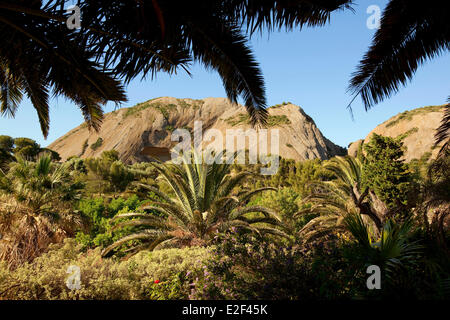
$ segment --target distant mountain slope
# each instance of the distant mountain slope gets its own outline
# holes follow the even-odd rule
[[[226,129],[250,128],[246,111],[243,106],[237,105],[224,98],[206,98],[201,100],[185,99],[178,99],[170,97],[163,97],[150,100],[130,108],[125,108],[106,114],[101,129],[98,133],[89,131],[84,124],[72,130],[52,143],[49,148],[58,152],[63,160],[75,155],[83,158],[88,157],[96,157],[106,150],[114,149],[118,151],[121,159],[126,162],[146,161],[150,159],[141,153],[144,148],[156,154],[167,155],[168,150],[176,144],[170,140],[172,130],[179,128],[186,128],[192,132],[195,121],[203,121],[203,133],[206,129],[215,128],[224,133]],[[279,128],[280,153],[282,157],[300,160],[317,158],[326,159],[338,154],[345,154],[347,150],[334,144],[324,137],[311,118],[299,107],[292,104],[282,104],[269,109],[268,130]]]
[[[396,138],[401,138],[406,148],[405,159],[408,162],[414,159],[419,159],[424,156],[428,158],[434,158],[439,150],[439,148],[433,148],[435,129],[439,126],[444,112],[444,105],[440,106],[430,106],[406,111],[395,116],[384,122],[371,131],[364,140],[359,140],[351,144],[348,150],[348,154],[354,156],[362,142],[367,143],[373,133]]]

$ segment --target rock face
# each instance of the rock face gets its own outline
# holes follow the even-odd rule
[[[71,156],[79,156],[83,158],[99,156],[103,151],[114,149],[119,152],[121,160],[128,163],[151,160],[146,154],[159,155],[163,158],[167,158],[168,152],[177,142],[171,141],[171,134],[175,129],[183,128],[193,132],[195,121],[202,121],[203,133],[208,129],[214,128],[219,130],[225,135],[226,129],[250,129],[249,118],[244,107],[239,105],[233,104],[225,98],[206,98],[201,100],[185,99],[178,99],[170,97],[163,97],[150,100],[130,108],[125,108],[106,114],[100,132],[89,131],[86,125],[80,125],[52,143],[49,148],[58,152],[64,161]],[[326,159],[336,155],[346,154],[346,149],[337,146],[323,136],[311,118],[299,107],[292,104],[284,104],[269,108],[268,131],[268,137],[272,129],[279,129],[279,149],[281,157],[301,160],[318,158]],[[268,151],[271,148],[269,139]]]
[[[355,156],[360,144],[368,142],[373,133],[400,139],[403,141],[405,148],[405,160],[408,162],[414,159],[419,159],[424,156],[428,158],[434,158],[437,154],[440,148],[433,148],[435,131],[439,126],[443,116],[445,105],[442,106],[432,106],[415,109],[401,113],[389,119],[372,130],[364,140],[358,140],[350,145],[348,151],[348,155]]]

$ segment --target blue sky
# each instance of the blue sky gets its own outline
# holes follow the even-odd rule
[[[446,54],[426,64],[418,70],[411,83],[390,99],[365,112],[359,98],[353,103],[354,121],[346,108],[352,97],[345,92],[351,75],[370,43],[375,30],[367,29],[366,22],[369,16],[366,12],[368,5],[379,5],[382,9],[388,1],[362,0],[356,2],[354,14],[350,11],[340,12],[333,15],[330,24],[321,28],[309,28],[288,33],[284,31],[254,36],[251,43],[265,77],[268,105],[289,101],[302,107],[315,121],[319,128],[327,138],[342,146],[346,146],[351,142],[364,137],[376,126],[397,113],[423,106],[443,104],[450,94],[450,78],[448,74],[450,63],[450,55]],[[213,72],[207,71],[200,65],[194,65],[191,70],[192,78],[183,73],[170,76],[160,73],[154,81],[137,79],[131,82],[127,88],[128,101],[122,107],[128,107],[155,97],[166,96],[185,98],[225,97],[226,95],[219,77]],[[36,113],[28,100],[23,101],[14,119],[0,117],[0,135],[6,134],[15,137],[30,137],[44,147],[84,121],[76,105],[61,97],[51,101],[51,121],[49,138],[45,141],[41,133]],[[114,109],[114,104],[108,104],[105,108],[106,113]]]

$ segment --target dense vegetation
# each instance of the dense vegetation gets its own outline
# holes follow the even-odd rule
[[[72,157],[62,164],[58,157],[27,139],[1,138],[2,168],[0,172],[0,297],[12,299],[307,299],[375,299],[394,298],[439,299],[450,298],[450,259],[448,223],[450,208],[449,155],[430,161],[403,162],[402,140],[376,136],[361,148],[357,157],[336,157],[326,161],[314,160],[299,162],[281,158],[279,171],[274,176],[259,176],[260,165],[216,164],[189,164],[187,155],[180,164],[139,163],[131,165],[122,164],[116,151],[107,151],[95,159]],[[380,266],[382,274],[380,290],[369,290],[366,286],[368,265]],[[81,288],[71,291],[66,284],[68,266],[79,266],[81,273]],[[193,153],[192,159],[201,155]]]

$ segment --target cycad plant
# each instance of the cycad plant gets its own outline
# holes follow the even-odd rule
[[[127,250],[131,253],[144,248],[151,250],[164,247],[178,247],[194,245],[204,245],[214,238],[216,234],[233,228],[255,232],[261,234],[267,233],[282,236],[287,236],[281,229],[280,219],[276,213],[269,209],[259,206],[245,206],[246,202],[254,195],[265,190],[274,190],[274,188],[266,187],[234,194],[233,190],[250,174],[246,172],[230,174],[231,163],[221,161],[222,155],[218,155],[212,164],[206,164],[195,151],[190,154],[182,156],[181,164],[154,164],[162,179],[166,182],[175,196],[171,197],[152,186],[144,186],[149,190],[160,197],[161,201],[150,200],[143,209],[157,211],[161,216],[144,213],[129,213],[117,215],[114,220],[126,218],[131,220],[119,223],[116,227],[138,227],[138,231],[121,239],[105,249],[102,254],[106,256],[122,245],[138,239],[142,243]]]
[[[300,234],[306,239],[315,238],[328,233],[336,229],[343,228],[342,222],[344,217],[349,213],[362,215],[367,217],[371,221],[378,232],[382,229],[383,221],[389,213],[387,208],[384,204],[368,187],[364,187],[362,181],[362,174],[363,164],[360,159],[348,156],[342,157],[337,156],[328,161],[324,164],[324,168],[333,173],[335,177],[333,180],[310,183],[312,193],[303,201],[313,205],[297,213],[297,216],[309,213],[316,213],[320,215],[313,219],[300,230]]]

